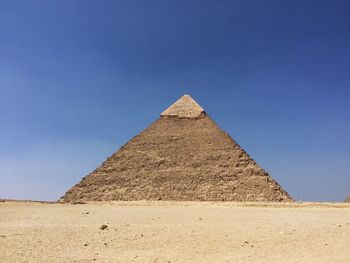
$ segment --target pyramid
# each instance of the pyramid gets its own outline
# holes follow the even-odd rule
[[[68,191],[59,201],[66,202],[128,200],[171,200],[188,201],[192,200],[213,201],[292,201],[291,197],[226,133],[207,115],[203,108],[188,95],[184,95],[161,114],[160,118],[123,146],[96,169],[85,177]]]
[[[348,198],[344,201],[346,202],[350,202],[350,196],[348,196]]]

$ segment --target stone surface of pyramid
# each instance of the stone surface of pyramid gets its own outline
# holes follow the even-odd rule
[[[348,198],[344,201],[346,202],[350,202],[350,196],[348,196]]]
[[[200,105],[195,102],[190,96],[185,95],[162,113],[160,118],[123,146],[99,167],[81,180],[81,182],[71,188],[60,200],[64,202],[125,200],[179,200],[183,201],[192,200],[215,201],[292,201],[291,197],[227,134],[217,126]]]
[[[182,97],[163,112],[162,111],[161,116],[166,116],[182,118],[196,118],[200,116],[200,115],[204,113],[204,109],[188,95],[185,95]]]

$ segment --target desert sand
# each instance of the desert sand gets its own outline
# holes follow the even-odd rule
[[[83,204],[67,204],[5,201],[0,203],[0,262],[153,262],[350,262],[350,204],[342,203],[335,204],[331,203],[274,203],[190,202],[141,201],[135,202],[99,202]],[[108,226],[104,230],[100,229],[102,225]]]

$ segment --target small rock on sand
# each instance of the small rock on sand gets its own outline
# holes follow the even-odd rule
[[[108,228],[108,226],[104,224],[99,227],[101,228],[99,229],[104,230]]]

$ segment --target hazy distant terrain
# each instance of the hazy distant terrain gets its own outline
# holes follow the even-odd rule
[[[0,203],[0,262],[210,262],[350,262],[350,204],[344,203],[332,204],[309,203],[305,204],[287,203],[181,202],[145,202],[111,202],[80,204],[79,205],[5,201]],[[103,224],[105,229],[100,229]]]

